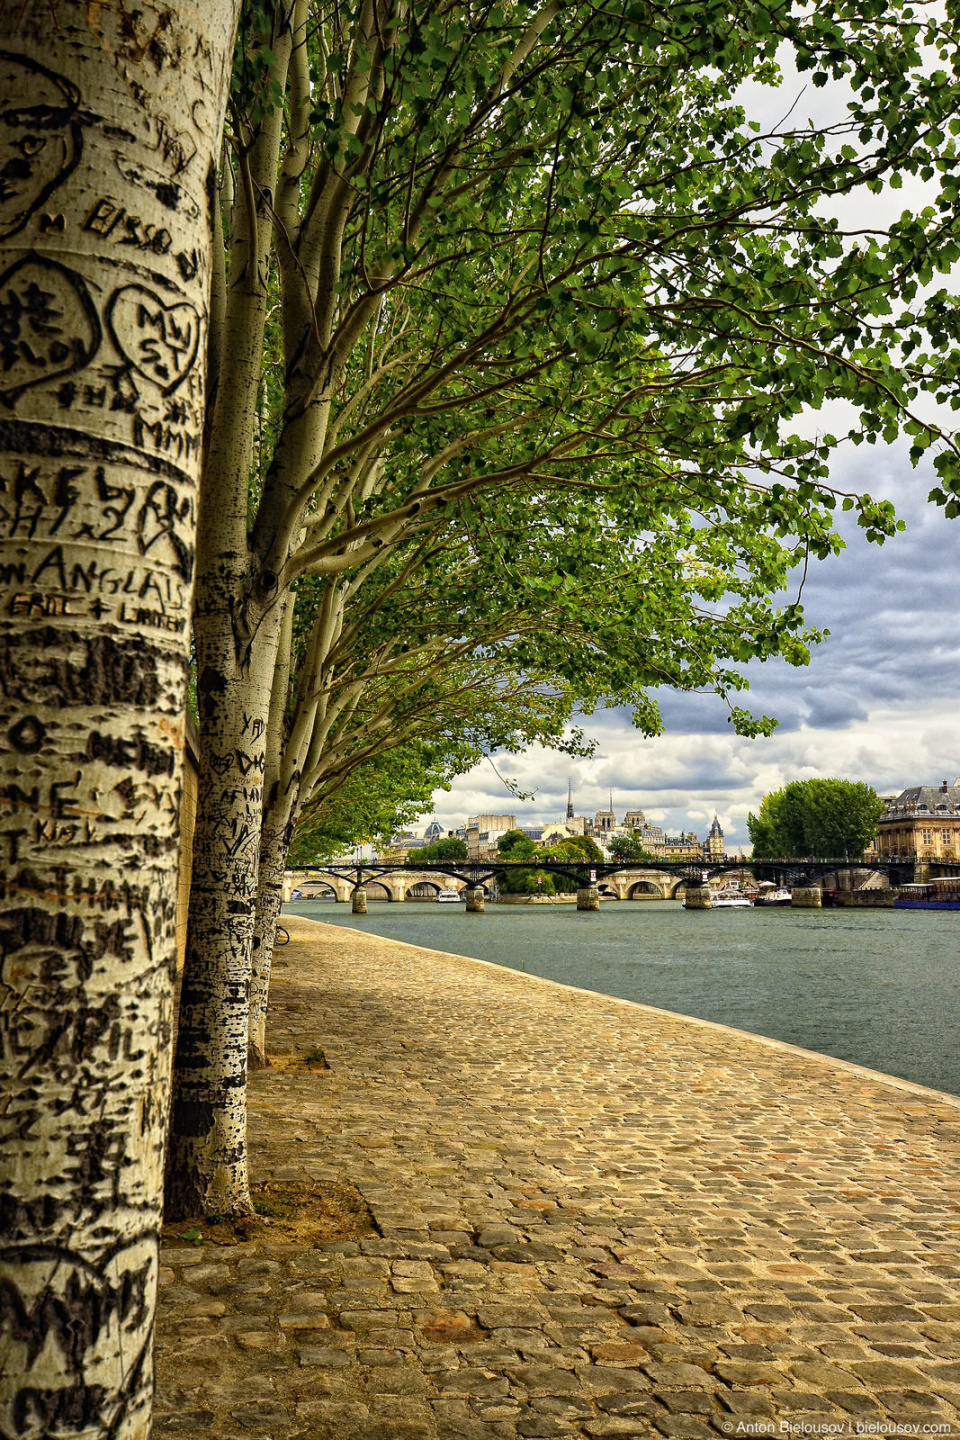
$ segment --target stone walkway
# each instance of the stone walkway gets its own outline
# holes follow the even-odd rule
[[[347,1179],[366,1196],[380,1234],[355,1242],[166,1249],[155,1437],[192,1434],[235,1440],[512,1440],[516,1437],[921,1434],[960,1435],[960,1102],[729,1030],[549,984],[498,967],[292,918],[274,989],[272,1052],[323,1047],[330,1070],[270,1070],[252,1078],[252,1168],[259,1179]]]

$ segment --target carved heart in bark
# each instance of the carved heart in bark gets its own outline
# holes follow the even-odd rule
[[[194,306],[186,302],[167,305],[158,296],[139,284],[117,289],[108,304],[106,318],[111,337],[118,351],[136,372],[167,394],[176,390],[195,363],[199,346],[200,318]]]
[[[55,380],[87,367],[99,348],[103,333],[96,310],[82,276],[57,263],[31,253],[0,274],[0,403],[12,408],[19,397],[29,388]]]

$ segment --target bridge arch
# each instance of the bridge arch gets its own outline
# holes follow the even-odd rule
[[[306,900],[321,898],[328,898],[339,899],[335,885],[331,880],[302,880],[299,885],[293,887],[301,899]]]
[[[663,885],[656,882],[651,878],[646,878],[631,882],[625,887],[627,900],[634,900],[643,895],[654,895],[661,899],[665,898]]]
[[[414,900],[435,899],[442,888],[448,888],[436,880],[423,878],[407,884],[405,899]]]
[[[363,882],[368,900],[385,900],[392,902],[405,897],[396,893],[396,887],[388,882],[386,877],[365,878]]]
[[[688,885],[695,885],[699,886],[702,882],[698,879],[693,877],[684,875],[677,878],[671,878],[670,885],[666,897],[672,900],[678,900],[682,898]]]
[[[294,890],[299,891],[303,899],[311,898],[310,892],[332,893],[337,901],[341,903],[349,902],[353,887],[350,881],[344,877],[318,869],[307,872],[290,872],[284,877],[283,896],[284,901],[291,901]]]

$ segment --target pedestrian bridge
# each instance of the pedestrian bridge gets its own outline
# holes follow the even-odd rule
[[[370,900],[404,901],[433,899],[442,889],[461,892],[475,885],[483,889],[487,899],[496,894],[496,878],[487,866],[480,867],[488,872],[475,879],[457,871],[473,869],[466,862],[462,867],[452,866],[448,869],[416,870],[400,866],[395,869],[379,866],[313,868],[286,872],[283,895],[287,902],[296,888],[304,899],[331,897],[341,903],[349,903],[358,884],[362,884]],[[700,884],[700,868],[696,866],[687,874],[640,867],[624,869],[605,875],[598,870],[597,888],[601,897],[620,900],[677,899],[689,881]],[[730,869],[731,879],[740,875],[740,869]],[[557,870],[557,866],[544,865],[544,871]]]

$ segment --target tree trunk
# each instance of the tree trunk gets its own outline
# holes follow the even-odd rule
[[[251,659],[238,665],[230,655],[230,636],[213,664],[209,648],[199,646],[200,768],[186,959],[181,992],[166,1187],[166,1213],[172,1220],[205,1213],[236,1215],[253,1213],[249,1192],[246,1141],[246,1087],[251,955],[257,891],[265,733],[270,699],[269,669],[275,652],[275,627],[267,621],[261,626]]]
[[[166,1187],[166,1210],[171,1219],[207,1212],[238,1215],[252,1213],[247,1177],[245,1092],[250,973],[265,764],[265,737],[283,606],[277,579],[248,537],[249,482],[254,449],[257,396],[262,367],[272,218],[270,206],[251,199],[273,193],[283,128],[282,106],[267,110],[243,161],[241,195],[229,208],[230,274],[218,343],[222,374],[209,427],[209,453],[205,456],[198,544],[197,596],[194,615],[200,721],[198,810],[185,967],[181,992]],[[271,79],[283,89],[293,38],[290,11],[278,6],[261,37]]]
[[[248,1062],[251,1069],[259,1069],[269,1064],[266,1049],[266,1019],[268,1006],[270,975],[277,925],[282,903],[283,883],[290,838],[290,825],[278,827],[268,822],[264,827],[261,846],[259,879],[253,947],[253,967],[250,1006],[250,1021],[248,1051]]]
[[[5,591],[0,661],[4,913],[0,917],[0,1058],[5,1094],[0,1109],[4,1156],[0,1192],[0,1434],[145,1440],[150,1428],[151,1356],[170,1054],[180,784],[213,231],[210,200],[239,0],[133,8],[54,0],[0,9],[0,508]]]

